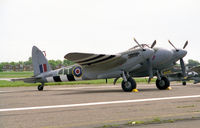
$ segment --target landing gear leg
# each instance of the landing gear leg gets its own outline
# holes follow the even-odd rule
[[[123,80],[121,85],[124,92],[130,92],[134,89],[136,89],[136,84],[135,80],[130,77],[129,75],[124,72],[123,72],[122,76]]]
[[[38,91],[43,91],[44,85],[44,83],[42,83],[42,84],[38,86]]]

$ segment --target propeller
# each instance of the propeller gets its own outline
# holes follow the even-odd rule
[[[156,40],[152,43],[151,48],[155,48],[154,47],[156,44]]]
[[[183,58],[181,58],[180,61],[180,63],[182,71],[184,77],[186,77],[186,71],[185,64],[183,60]],[[187,40],[184,45],[183,48],[184,50],[186,48],[188,44],[188,40]]]
[[[152,63],[152,59],[148,59],[147,62],[147,63],[149,67],[148,68],[149,76],[148,83],[150,83],[152,78],[153,78],[153,70]],[[154,47],[156,44],[157,43],[156,40],[152,43],[151,48],[155,48]]]
[[[147,59],[148,69],[149,76],[148,83],[150,83],[152,78],[153,78],[153,70],[152,63],[152,59]]]
[[[185,49],[188,44],[188,41],[186,41],[185,46],[184,44],[183,49]]]
[[[138,42],[134,37],[133,39],[141,49],[143,49],[144,52],[145,50]]]
[[[186,77],[186,71],[185,64],[183,60],[183,58],[181,58],[180,61],[180,63],[182,71],[183,76]]]
[[[150,83],[150,82],[153,77],[153,73],[152,60],[150,57],[149,59],[147,59],[148,70],[149,76],[148,83]],[[139,47],[143,49],[144,52],[145,50],[138,42],[135,38],[133,38],[136,43],[137,43]],[[150,48],[154,48],[154,47],[156,44],[156,42],[157,44],[156,39],[152,44]]]
[[[170,40],[167,41],[171,44],[172,48],[173,46],[175,50],[178,51],[179,51],[173,44],[173,42],[172,44]]]
[[[180,57],[180,63],[183,76],[186,77],[186,71],[185,64],[182,57],[181,59]],[[177,52],[179,51],[173,44],[173,42],[172,44],[170,40],[167,41],[174,47]],[[187,46],[188,44],[188,41],[186,41],[183,47],[184,50]]]

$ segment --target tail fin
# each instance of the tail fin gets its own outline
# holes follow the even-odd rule
[[[51,71],[51,68],[48,62],[48,61],[44,55],[42,51],[35,46],[33,46],[32,49],[32,60],[34,72],[34,76],[36,76],[44,72]]]

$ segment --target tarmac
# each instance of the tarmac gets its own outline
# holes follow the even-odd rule
[[[184,128],[189,127],[198,128],[200,125],[200,84],[195,85],[193,84],[188,84],[187,86],[183,86],[179,83],[171,83],[172,90],[158,90],[154,84],[138,84],[137,88],[140,92],[123,92],[121,88],[120,84],[114,86],[109,84],[97,85],[75,85],[49,86],[45,86],[44,91],[37,91],[37,87],[24,87],[0,88],[0,128],[103,128],[105,127],[130,128],[134,127],[139,128],[147,128],[179,127]],[[137,122],[147,122],[138,124]]]

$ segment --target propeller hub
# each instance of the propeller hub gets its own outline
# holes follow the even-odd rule
[[[154,54],[154,50],[149,48],[146,48],[145,51],[144,49],[142,54],[145,59],[147,59],[151,58]]]
[[[187,55],[187,51],[183,49],[177,49],[175,53],[174,51],[174,56],[178,59],[180,59],[186,56]],[[177,52],[177,50],[178,50],[178,51]]]

